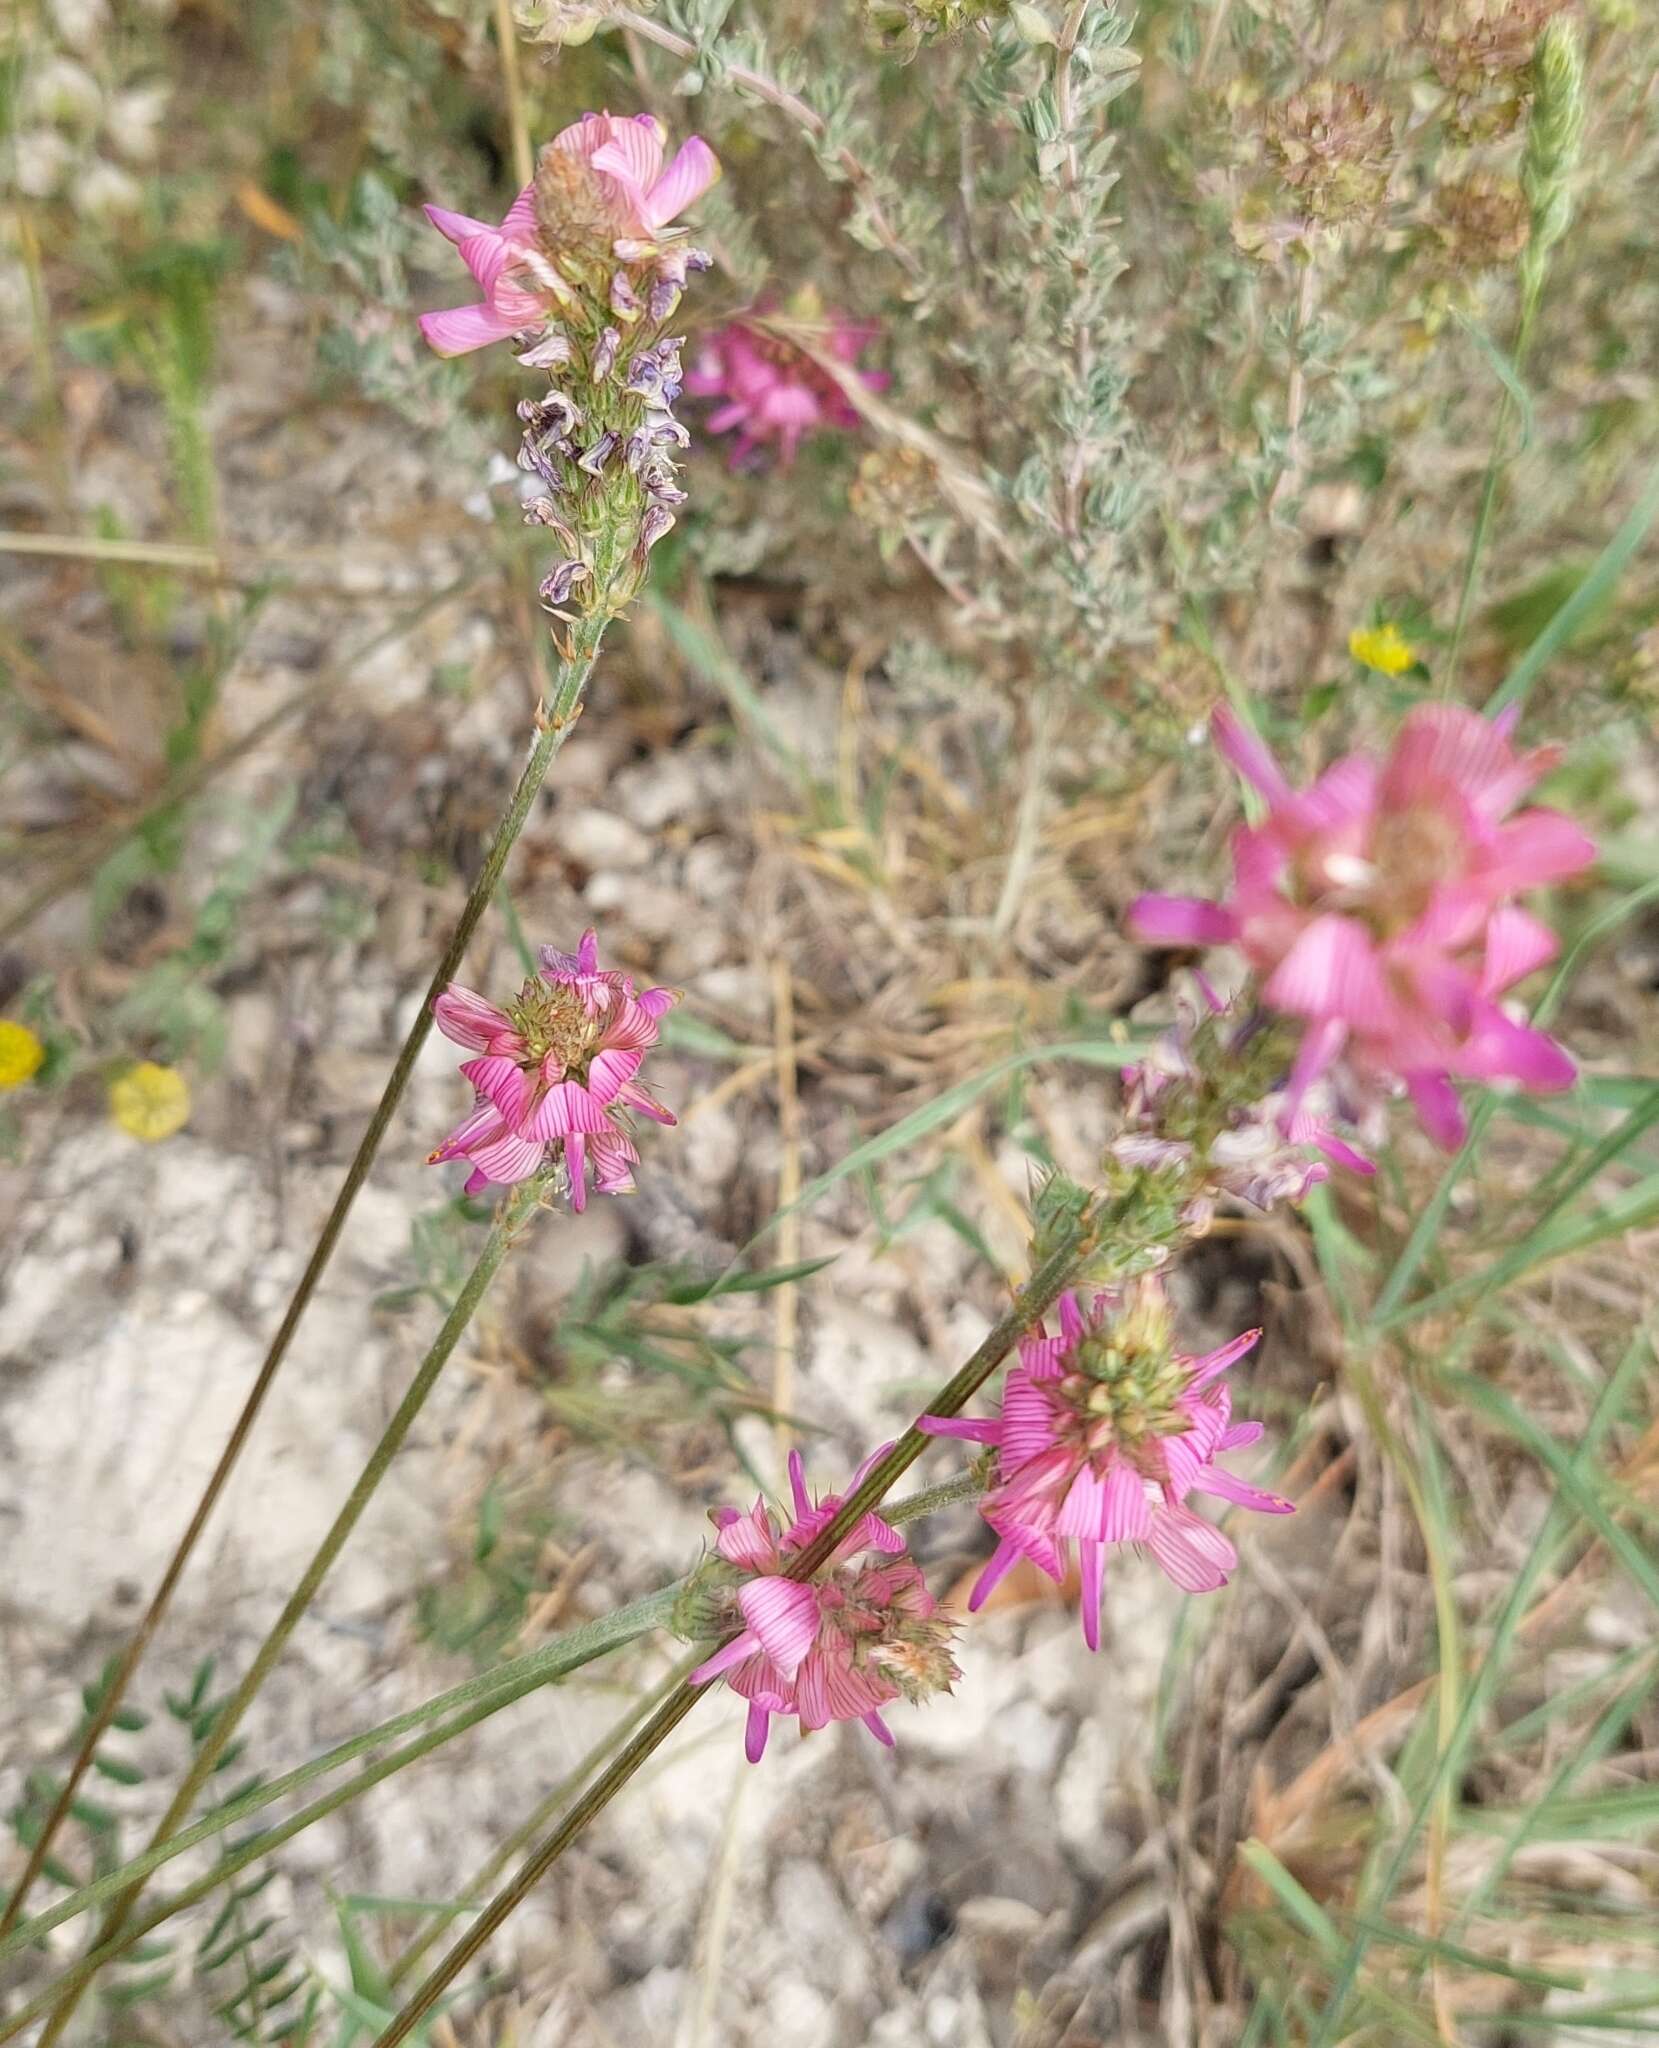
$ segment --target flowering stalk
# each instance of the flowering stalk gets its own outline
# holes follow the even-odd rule
[[[606,628],[639,590],[650,550],[672,526],[680,491],[672,451],[688,438],[671,414],[679,389],[679,342],[664,334],[688,274],[709,260],[678,242],[668,223],[719,175],[708,145],[693,137],[662,171],[663,139],[655,120],[588,116],[556,138],[498,230],[442,208],[427,208],[433,223],[458,249],[487,298],[480,304],[422,317],[422,332],[439,353],[454,354],[514,335],[527,339],[526,366],[563,368],[575,396],[555,389],[518,407],[524,429],[519,464],[544,485],[525,516],[556,533],[566,553],[540,590],[555,619],[559,666],[553,694],[537,708],[534,743],[480,871],[236,1423],[154,1595],[91,1715],[70,1770],[0,1918],[0,1936],[15,1922],[238,1460],[370,1170],[433,1023],[433,1003],[452,982],[561,745],[574,725]]]
[[[166,1841],[185,1819],[248,1709],[278,1661],[290,1637],[378,1487],[524,1223],[553,1184],[549,1173],[522,1183],[504,1203],[475,1264],[444,1323],[359,1478],[234,1694],[217,1714],[190,1767],[151,1838],[151,1849]],[[145,1884],[142,1877],[116,1899],[100,1928],[94,1947],[103,1949],[124,1926]],[[41,2037],[40,2048],[59,2039],[92,1973],[63,1997]]]
[[[373,2048],[391,2048],[408,2039],[444,1993],[564,1852],[692,1710],[704,1688],[684,1679],[460,1939],[456,1942],[376,2041]],[[1011,1349],[1050,1309],[1099,1241],[1100,1222],[1086,1205],[1079,1205],[1044,1232],[1044,1257],[1020,1296],[959,1371],[927,1406],[930,1414],[956,1413],[991,1375]],[[819,1530],[791,1558],[780,1576],[799,1581],[816,1575],[929,1444],[930,1438],[913,1425],[861,1478]]]

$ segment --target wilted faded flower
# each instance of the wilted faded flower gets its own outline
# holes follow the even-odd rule
[[[513,0],[513,14],[518,27],[531,39],[572,48],[589,42],[611,10],[600,0]]]
[[[660,987],[637,992],[631,977],[598,968],[596,934],[589,930],[574,956],[542,948],[539,975],[525,982],[517,998],[500,1007],[452,983],[434,1003],[434,1017],[445,1036],[480,1055],[459,1068],[476,1092],[476,1110],[430,1155],[429,1164],[465,1156],[473,1169],[465,1185],[469,1194],[494,1184],[516,1184],[563,1159],[572,1209],[585,1208],[589,1165],[600,1193],[629,1193],[638,1156],[629,1131],[627,1111],[670,1125],[676,1119],[636,1077],[678,993]]]
[[[879,47],[905,58],[914,54],[920,46],[952,36],[976,25],[997,19],[1009,12],[1009,0],[864,0],[864,17]]]
[[[1122,1078],[1122,1130],[1107,1146],[1108,1159],[1129,1170],[1167,1174],[1180,1185],[1188,1228],[1203,1232],[1211,1221],[1216,1196],[1226,1194],[1267,1212],[1281,1202],[1298,1203],[1336,1167],[1367,1175],[1375,1169],[1355,1140],[1374,1119],[1374,1106],[1338,1084],[1347,1076],[1326,1075],[1290,1105],[1285,1089],[1296,1045],[1285,1025],[1258,1010],[1224,1006],[1200,974],[1202,1011],[1183,1004],[1178,1020]]]
[[[806,1491],[801,1454],[792,1452],[787,1463],[795,1518],[780,1535],[778,1521],[761,1498],[747,1514],[730,1507],[714,1510],[717,1559],[700,1574],[705,1613],[700,1632],[741,1631],[690,1675],[696,1685],[721,1677],[749,1703],[745,1747],[749,1762],[757,1762],[765,1749],[772,1714],[796,1715],[803,1735],[837,1720],[860,1719],[886,1746],[894,1741],[880,1710],[902,1698],[918,1704],[949,1688],[959,1674],[949,1651],[955,1625],[938,1607],[897,1530],[873,1512],[860,1518],[817,1577],[803,1581],[784,1576],[788,1562],[831,1522],[843,1497],[829,1494],[814,1503]],[[890,1446],[883,1446],[868,1456],[850,1481],[851,1491]]]
[[[1508,1082],[1537,1093],[1566,1089],[1576,1076],[1572,1060],[1551,1037],[1513,1017],[1499,999],[1558,950],[1554,933],[1512,901],[1521,892],[1575,875],[1594,860],[1594,845],[1573,821],[1552,809],[1515,807],[1559,757],[1553,748],[1517,754],[1510,744],[1514,713],[1489,721],[1462,706],[1422,704],[1409,715],[1385,760],[1357,753],[1335,763],[1305,792],[1293,791],[1267,748],[1228,711],[1217,711],[1211,728],[1224,755],[1267,802],[1267,818],[1233,834],[1234,886],[1225,902],[1151,895],[1131,906],[1130,926],[1142,937],[1169,944],[1237,944],[1255,970],[1266,1006],[1307,1024],[1286,1091],[1286,1112],[1294,1115],[1312,1085],[1344,1054],[1364,1074],[1403,1080],[1426,1131],[1448,1148],[1460,1142],[1465,1125],[1453,1078]]]
[[[1263,148],[1268,161],[1306,219],[1330,227],[1369,220],[1384,199],[1395,156],[1390,115],[1362,86],[1320,78],[1267,110],[1263,125]]]
[[[1447,117],[1455,132],[1465,141],[1490,140],[1511,130],[1522,115],[1531,91],[1529,69],[1540,33],[1566,0],[1424,0],[1417,33],[1438,79],[1448,95]]]
[[[1224,1586],[1238,1556],[1229,1538],[1186,1504],[1195,1491],[1267,1513],[1290,1513],[1292,1503],[1249,1485],[1215,1463],[1219,1455],[1260,1439],[1259,1423],[1233,1424],[1224,1372],[1255,1345],[1262,1333],[1253,1330],[1198,1358],[1174,1351],[1168,1300],[1156,1276],[1135,1282],[1121,1310],[1110,1295],[1097,1295],[1086,1314],[1070,1292],[1059,1301],[1060,1335],[1051,1338],[1040,1329],[1020,1341],[1020,1363],[1009,1372],[997,1419],[920,1418],[924,1432],[995,1446],[995,1467],[980,1510],[1000,1541],[973,1590],[969,1609],[978,1609],[1010,1567],[1024,1557],[1059,1583],[1070,1541],[1078,1545],[1083,1633],[1090,1649],[1098,1649],[1104,1554],[1112,1545],[1144,1543],[1173,1583],[1191,1593]]]
[[[1511,265],[1527,246],[1531,230],[1530,207],[1517,180],[1481,170],[1438,188],[1434,195],[1431,229],[1443,265],[1454,274],[1470,274]]]

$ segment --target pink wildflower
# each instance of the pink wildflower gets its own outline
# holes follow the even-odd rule
[[[738,319],[718,330],[703,343],[684,382],[692,395],[724,399],[707,420],[711,433],[737,432],[730,465],[735,468],[769,445],[776,448],[781,465],[789,468],[804,437],[819,430],[849,431],[859,426],[858,414],[837,382],[806,354],[766,328]],[[876,333],[874,326],[831,313],[824,321],[824,351],[838,361],[852,366]],[[888,380],[882,373],[859,372],[860,380],[873,389],[883,388]]]
[[[720,167],[706,141],[691,137],[664,171],[665,133],[651,114],[625,117],[589,113],[555,138],[547,153],[566,160],[565,172],[585,177],[600,234],[599,246],[576,254],[629,261],[651,254],[674,218],[717,179]],[[534,180],[518,194],[498,228],[430,204],[425,210],[434,227],[455,245],[483,295],[481,302],[420,316],[421,331],[434,350],[445,357],[462,354],[540,326],[572,298],[572,283],[557,268],[563,249],[547,248]]]
[[[873,1512],[862,1516],[815,1580],[796,1580],[783,1575],[789,1557],[804,1548],[833,1518],[842,1497],[831,1494],[814,1503],[806,1491],[801,1455],[792,1451],[787,1465],[796,1517],[781,1535],[773,1513],[760,1498],[747,1514],[730,1507],[713,1510],[718,1557],[736,1574],[733,1622],[742,1632],[692,1673],[693,1684],[720,1678],[749,1703],[745,1747],[749,1762],[758,1762],[765,1748],[772,1714],[795,1714],[804,1735],[837,1720],[859,1719],[887,1746],[894,1742],[880,1709],[903,1697],[917,1702],[949,1686],[959,1674],[948,1652],[953,1625],[940,1611],[898,1532]],[[853,1489],[890,1446],[883,1446],[867,1458],[850,1481]]]
[[[1219,1376],[1258,1342],[1260,1330],[1250,1331],[1207,1355],[1192,1357],[1171,1350],[1169,1308],[1159,1280],[1138,1280],[1128,1311],[1113,1315],[1111,1297],[1098,1294],[1087,1317],[1071,1292],[1060,1298],[1060,1336],[1038,1330],[1020,1341],[1020,1363],[1008,1373],[1000,1417],[988,1420],[922,1417],[921,1430],[996,1446],[994,1477],[980,1510],[1000,1539],[969,1600],[974,1611],[1021,1556],[1060,1582],[1069,1540],[1079,1547],[1082,1628],[1090,1650],[1098,1648],[1104,1553],[1112,1544],[1145,1543],[1173,1583],[1191,1593],[1224,1586],[1238,1556],[1227,1536],[1185,1504],[1190,1493],[1207,1493],[1262,1512],[1291,1513],[1292,1503],[1249,1485],[1215,1463],[1220,1454],[1259,1440],[1261,1424],[1231,1422],[1230,1395]]]
[[[1266,1003],[1308,1024],[1289,1082],[1285,1108],[1294,1116],[1310,1086],[1345,1052],[1359,1069],[1403,1079],[1425,1129],[1444,1147],[1458,1144],[1466,1127],[1452,1079],[1507,1081],[1538,1093],[1565,1089],[1576,1076],[1571,1058],[1549,1035],[1514,1020],[1498,999],[1557,951],[1554,933],[1512,901],[1518,893],[1577,874],[1594,859],[1594,843],[1564,814],[1541,807],[1514,808],[1559,756],[1549,748],[1518,755],[1510,745],[1511,714],[1490,722],[1461,706],[1421,705],[1408,716],[1386,761],[1355,754],[1336,762],[1305,793],[1294,792],[1262,743],[1225,709],[1212,720],[1217,745],[1268,803],[1267,820],[1234,833],[1234,891],[1224,903],[1149,894],[1132,906],[1129,922],[1141,937],[1172,944],[1237,943],[1261,980]]]
[[[629,976],[598,968],[596,934],[589,930],[574,956],[543,948],[539,977],[526,981],[517,998],[502,1008],[453,983],[434,1002],[434,1017],[447,1038],[479,1054],[459,1069],[476,1090],[476,1109],[430,1156],[430,1164],[464,1155],[473,1166],[465,1191],[523,1181],[562,1157],[567,1172],[571,1204],[578,1212],[586,1206],[588,1166],[601,1193],[630,1192],[638,1154],[620,1113],[632,1110],[668,1125],[676,1119],[636,1077],[659,1032],[659,1021],[678,998],[676,992],[658,987],[637,993]]]

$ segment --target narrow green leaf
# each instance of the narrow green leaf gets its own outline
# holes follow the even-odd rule
[[[1570,641],[1582,623],[1607,601],[1659,513],[1659,464],[1644,490],[1572,596],[1566,600],[1484,708],[1489,717],[1523,700],[1554,655]]]

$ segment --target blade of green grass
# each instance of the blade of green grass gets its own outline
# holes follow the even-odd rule
[[[1361,1915],[1387,1902],[1400,1882],[1419,1832],[1443,1784],[1455,1783],[1482,1715],[1501,1684],[1514,1639],[1537,1586],[1570,1531],[1585,1493],[1581,1478],[1622,1412],[1625,1396],[1639,1367],[1652,1356],[1646,1331],[1632,1341],[1605,1386],[1573,1451],[1556,1465],[1557,1489],[1524,1560],[1509,1586],[1493,1627],[1487,1651],[1465,1694],[1458,1718],[1413,1806],[1411,1817],[1380,1877],[1378,1900],[1359,1900]],[[1370,1934],[1362,1923],[1356,1926],[1315,2026],[1309,2029],[1306,2048],[1332,2048],[1370,1942]],[[1552,1458],[1560,1457],[1551,1443]]]
[[[1489,718],[1524,699],[1554,655],[1571,640],[1580,626],[1607,600],[1659,513],[1659,466],[1656,466],[1647,486],[1574,593],[1561,606],[1483,709]]]

